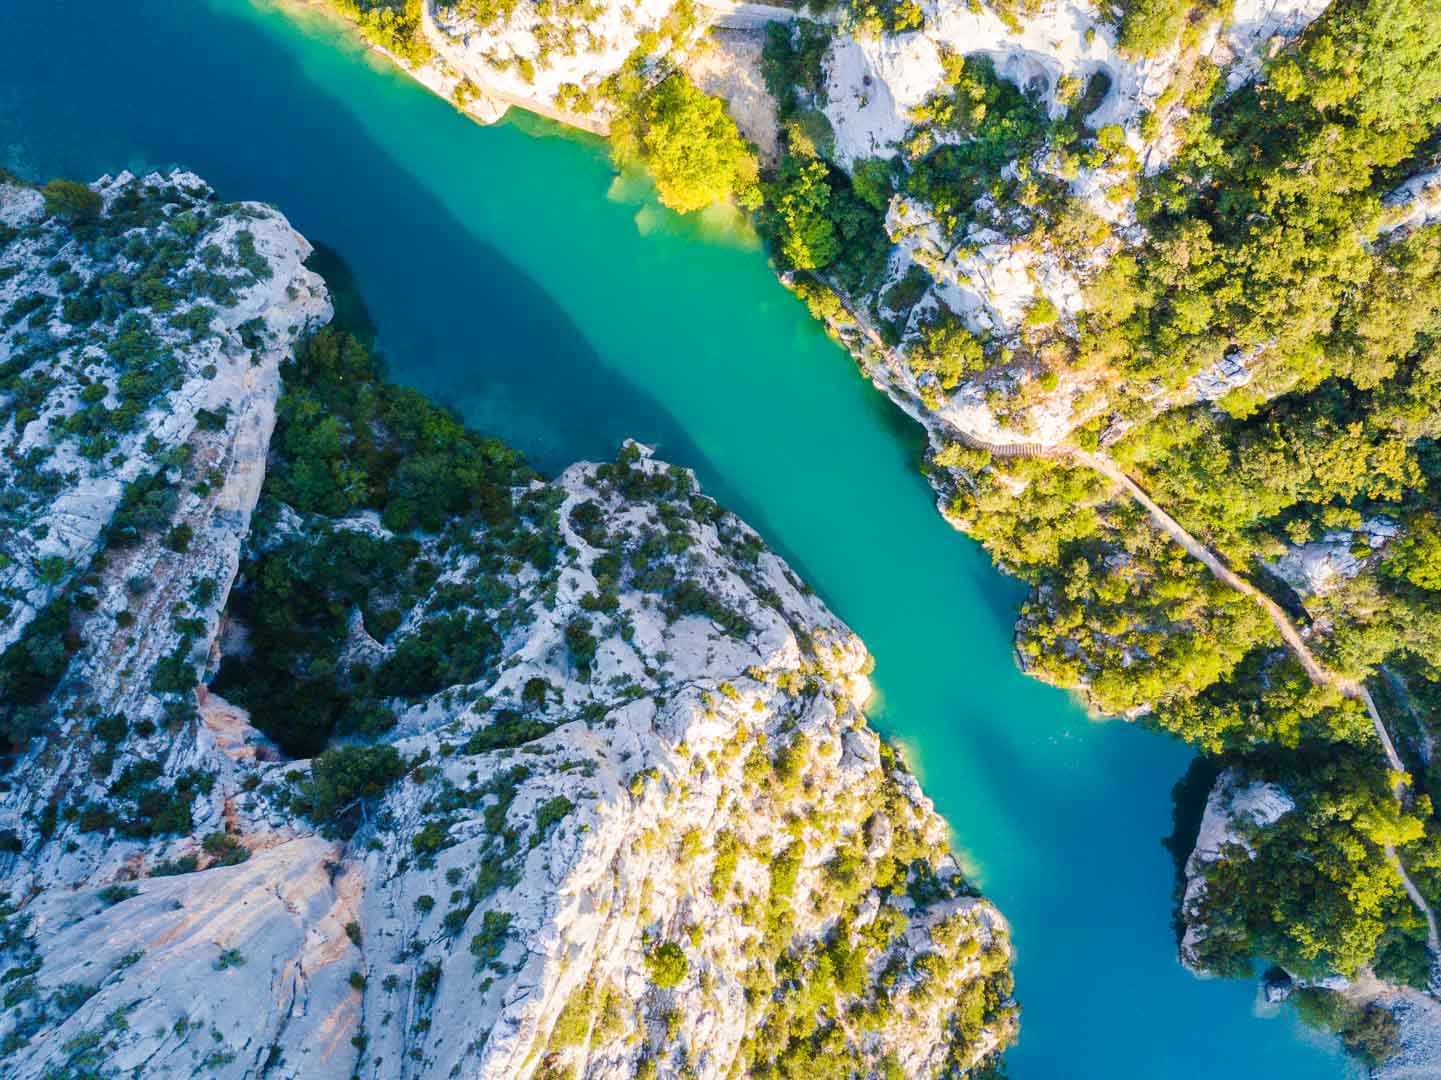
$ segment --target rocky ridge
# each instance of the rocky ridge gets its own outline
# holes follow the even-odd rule
[[[297,474],[270,442],[285,359],[297,335],[330,317],[324,285],[300,265],[308,248],[275,211],[249,204],[231,211],[189,174],[100,182],[105,206],[69,232],[126,251],[184,235],[192,247],[152,256],[190,267],[186,252],[222,265],[233,243],[253,278],[192,324],[198,385],[149,402],[132,435],[164,485],[115,499],[87,567],[55,585],[62,654],[55,679],[30,689],[34,738],[21,744],[0,800],[5,1011],[0,1016],[0,1072],[248,1076],[722,1076],[755,1063],[915,1076],[969,1070],[1011,1041],[1016,1027],[1005,920],[969,887],[949,853],[946,828],[912,778],[864,722],[866,650],[748,527],[696,491],[693,476],[629,445],[616,463],[576,465],[550,483],[518,473],[488,519],[400,529],[393,513],[328,516],[267,498],[252,520],[265,460]],[[269,557],[296,560],[339,544],[400,553],[417,587],[351,610],[341,657],[390,679],[376,741],[339,743],[310,760],[285,760],[274,740],[204,684],[217,665],[266,666],[228,593],[255,589]],[[25,191],[26,228],[87,273],[57,222]],[[29,337],[23,353],[26,370],[53,357],[55,340]],[[40,245],[12,239],[3,258],[20,249],[32,283]],[[108,319],[158,318],[131,296]],[[23,634],[3,655],[7,674],[30,639]],[[434,674],[434,640],[452,640]],[[200,305],[173,300],[171,322]]]

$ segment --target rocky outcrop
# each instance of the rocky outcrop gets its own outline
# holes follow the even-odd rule
[[[0,633],[0,651],[14,642],[38,612],[94,560],[128,489],[157,471],[210,474],[204,493],[188,492],[194,514],[231,533],[215,538],[214,550],[234,551],[258,494],[279,385],[278,363],[300,331],[331,313],[319,279],[302,265],[312,249],[277,212],[256,204],[216,205],[207,186],[190,173],[138,178],[126,173],[93,184],[105,207],[97,223],[75,231],[57,217],[46,217],[40,193],[18,185],[0,189],[0,204],[21,229],[0,254],[0,311],[5,311],[0,361],[8,375],[0,400],[10,422],[0,432],[0,485],[9,493],[0,530],[0,600],[8,609]],[[154,560],[136,552],[134,573],[153,576]],[[128,291],[112,274],[139,279]]]
[[[8,741],[23,746],[29,736],[47,728],[54,732],[24,759],[26,782],[0,792],[0,833],[35,856],[17,855],[3,875],[15,897],[49,886],[73,886],[122,874],[145,844],[76,829],[63,845],[36,844],[56,829],[61,803],[82,807],[120,785],[135,807],[219,828],[224,805],[208,779],[229,766],[205,728],[187,721],[194,708],[156,686],[192,688],[220,618],[260,488],[280,385],[279,365],[303,330],[331,316],[324,284],[302,265],[311,248],[275,210],[254,203],[220,204],[198,177],[179,172],[166,176],[104,178],[93,187],[104,202],[95,219],[70,226],[23,192],[13,196],[35,208],[0,262],[15,272],[2,288],[12,311],[41,299],[27,319],[11,322],[0,356],[9,375],[0,403],[14,417],[0,439],[9,444],[0,466],[8,471],[0,580],[7,617],[0,632],[0,710]],[[162,764],[126,778],[115,749],[126,739],[135,754]]]
[[[251,282],[196,331],[205,391],[154,399],[133,434],[168,486],[117,545],[114,508],[85,574],[56,584],[68,633],[59,677],[37,694],[35,734],[13,763],[0,806],[5,1011],[0,1016],[0,1072],[303,1077],[722,1077],[753,1063],[841,1055],[862,1075],[964,1073],[1008,1044],[1016,1031],[1005,920],[968,885],[948,850],[948,831],[912,777],[865,723],[869,660],[862,645],[749,529],[697,491],[693,476],[629,445],[616,463],[575,465],[554,481],[520,481],[504,539],[459,529],[399,534],[370,512],[330,519],[269,502],[259,527],[251,520],[276,410],[278,361],[299,329],[330,314],[322,285],[300,266],[306,246],[271,209],[222,213],[194,178],[113,182],[145,203],[150,244],[179,230],[200,246],[175,255],[223,260],[245,225]],[[264,663],[241,622],[221,612],[241,559],[322,542],[341,533],[395,546],[425,570],[381,630],[372,610],[351,612],[342,657],[364,666],[429,656],[428,642],[462,624],[487,645],[483,664],[383,703],[394,719],[378,742],[338,746],[310,761],[287,761],[241,710],[203,685],[223,649]],[[97,227],[127,251],[132,233],[106,226],[124,207],[110,203]],[[194,188],[193,203],[172,207],[170,184]],[[201,219],[186,235],[178,214]]]
[[[1193,45],[1176,44],[1151,57],[1128,56],[1118,48],[1116,23],[1083,0],[1051,3],[1017,21],[985,6],[941,0],[921,5],[925,20],[918,32],[879,36],[837,34],[826,56],[825,115],[835,133],[835,158],[848,169],[868,157],[893,158],[911,146],[924,128],[917,111],[948,89],[947,56],[986,56],[998,74],[1036,101],[1049,121],[1059,120],[1078,99],[1090,106],[1083,125],[1101,137],[1100,161],[1084,164],[1047,146],[1029,160],[1006,166],[1001,178],[1013,176],[1018,165],[1062,184],[1080,214],[1068,227],[1074,230],[1087,214],[1086,236],[1058,244],[1048,238],[1033,212],[980,199],[964,237],[948,236],[935,222],[932,208],[906,194],[893,195],[886,225],[895,248],[882,294],[918,266],[935,280],[929,297],[912,309],[904,331],[907,340],[937,305],[959,314],[973,331],[1011,351],[1023,346],[1029,318],[1040,306],[1062,331],[1086,307],[1085,286],[1112,257],[1143,238],[1131,210],[1136,173],[1155,174],[1173,157],[1187,109],[1178,102],[1200,64],[1222,67],[1232,90],[1259,73],[1262,58],[1299,33],[1327,7],[1325,0],[1251,0],[1238,6],[1226,21],[1212,20]],[[982,443],[1059,445],[1076,428],[1093,419],[1109,394],[1104,373],[1062,374],[1059,384],[1040,389],[1029,366],[992,363],[983,375],[966,379],[940,399],[903,364],[892,361],[890,382],[904,393],[930,399],[935,425]],[[1201,377],[1191,398],[1217,396],[1251,378],[1244,367]],[[930,131],[925,137],[943,143],[957,136]],[[1090,87],[1104,89],[1093,102]]]
[[[1198,974],[1206,974],[1206,966],[1197,953],[1209,932],[1204,917],[1206,886],[1205,869],[1207,865],[1229,858],[1249,857],[1252,851],[1248,838],[1248,831],[1270,825],[1295,808],[1294,800],[1279,786],[1269,783],[1242,785],[1234,772],[1221,773],[1209,794],[1197,838],[1185,866],[1185,884],[1180,910],[1184,931],[1180,949],[1182,962]]]
[[[1316,540],[1293,546],[1267,568],[1288,585],[1303,599],[1314,596],[1324,596],[1358,575],[1399,532],[1398,524],[1385,518],[1375,517],[1365,520],[1358,530],[1331,530]]]

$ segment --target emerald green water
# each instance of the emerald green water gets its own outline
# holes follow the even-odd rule
[[[471,421],[522,448],[544,469],[612,453],[625,435],[658,445],[664,457],[694,467],[708,490],[753,523],[865,639],[877,658],[875,723],[902,743],[976,877],[1013,923],[1024,1031],[1008,1060],[1013,1078],[1336,1078],[1348,1070],[1332,1047],[1301,1031],[1291,1015],[1257,1018],[1253,985],[1191,979],[1177,964],[1171,927],[1170,790],[1191,759],[1185,748],[1119,723],[1090,722],[1066,696],[1022,677],[1012,660],[1011,623],[1021,590],[995,572],[978,547],[943,524],[916,466],[920,439],[775,281],[760,251],[637,202],[608,197],[613,173],[595,142],[538,136],[523,123],[483,129],[343,40],[329,23],[235,0],[10,3],[0,24],[0,164],[37,179],[182,164],[206,177],[224,197],[274,201],[318,245],[333,283],[347,269],[395,376],[459,407]]]

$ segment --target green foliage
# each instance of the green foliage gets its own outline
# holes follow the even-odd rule
[[[232,603],[252,630],[252,656],[226,660],[212,685],[247,707],[254,723],[292,753],[307,756],[322,750],[333,733],[376,736],[394,723],[390,699],[422,697],[448,687],[476,682],[492,663],[500,640],[493,623],[474,610],[455,610],[462,603],[481,609],[508,599],[495,581],[481,577],[469,593],[435,588],[438,569],[422,557],[422,536],[449,526],[479,532],[492,560],[501,557],[519,523],[510,490],[531,475],[514,451],[469,431],[454,416],[415,393],[380,382],[377,364],[355,338],[327,329],[306,340],[283,370],[286,379],[264,494],[304,512],[336,517],[372,509],[392,529],[415,529],[408,537],[330,526],[323,518],[303,534],[281,538],[246,561]],[[425,602],[423,627],[396,637],[390,654],[376,664],[341,665],[351,612],[360,609],[368,633],[384,641],[400,626],[404,612]],[[550,549],[535,546],[526,555],[548,560]],[[259,528],[264,530],[277,512],[272,501]]]
[[[301,511],[341,516],[359,509],[377,509],[390,529],[439,531],[451,517],[474,513],[492,524],[506,520],[511,512],[509,486],[526,474],[519,456],[497,440],[475,435],[451,412],[428,403],[418,392],[381,382],[379,365],[354,337],[327,327],[306,340],[282,370],[286,389],[279,406],[275,442],[279,458],[267,480],[267,492]]]
[[[658,988],[664,990],[672,989],[684,980],[689,970],[688,960],[681,946],[674,942],[664,942],[649,950],[645,956],[645,963],[652,982]]]
[[[1288,970],[1317,976],[1333,971],[1351,975],[1372,961],[1388,926],[1411,927],[1414,934],[1425,933],[1381,847],[1389,842],[1403,848],[1422,839],[1423,822],[1399,810],[1374,759],[1374,751],[1321,748],[1294,757],[1273,759],[1263,778],[1279,783],[1298,801],[1295,809],[1249,837],[1255,854],[1219,860],[1205,867],[1207,886],[1200,918],[1211,927],[1198,955],[1207,966],[1225,975],[1249,972],[1251,955],[1273,958]]]
[[[745,143],[721,101],[698,90],[683,73],[667,77],[633,103],[611,126],[615,154],[622,163],[637,161],[653,176],[661,203],[680,213],[689,213],[732,198],[742,207],[752,209],[759,205],[758,168],[753,150]]]
[[[300,782],[291,801],[291,807],[317,823],[331,826],[348,836],[364,815],[366,805],[379,800],[391,784],[405,773],[405,766],[397,750],[389,745],[367,746],[350,745],[326,751],[313,758],[309,778]]]
[[[408,63],[418,65],[426,63],[431,57],[433,51],[423,31],[421,5],[425,0],[327,0],[330,4],[347,17],[354,21],[361,34],[368,40]]]
[[[924,12],[917,0],[849,0],[848,17],[858,33],[864,36],[877,37],[886,34],[901,34],[921,30],[924,25]]]
[[[217,972],[244,965],[246,960],[242,952],[234,948],[230,948],[221,951],[212,965]]]
[[[949,88],[932,95],[915,110],[917,129],[908,146],[912,160],[901,184],[903,192],[929,205],[937,220],[952,238],[961,239],[974,219],[976,201],[988,193],[999,206],[1018,203],[1022,184],[1021,176],[1003,180],[999,173],[1012,161],[1028,159],[1043,143],[1050,128],[1043,108],[997,74],[988,56],[962,57],[948,52],[943,57]],[[945,133],[948,141],[933,150],[937,132]]]
[[[552,724],[522,716],[510,710],[500,710],[491,724],[475,731],[467,740],[463,747],[463,753],[474,754],[500,749],[508,749],[520,746],[546,735],[554,728]]]
[[[1118,42],[1123,52],[1134,57],[1150,56],[1176,41],[1195,5],[1195,0],[1126,0],[1120,26]]]
[[[827,213],[832,194],[828,180],[830,169],[818,157],[786,156],[775,179],[767,185],[766,221],[779,241],[778,254],[783,264],[799,270],[814,270],[826,267],[840,255],[841,247],[836,226]]]
[[[491,910],[484,913],[481,930],[473,936],[470,945],[470,950],[475,959],[476,971],[481,972],[497,962],[509,935],[514,916],[510,913]]]
[[[1390,1011],[1378,1004],[1360,1006],[1352,1003],[1340,992],[1310,987],[1297,990],[1291,997],[1300,1018],[1310,1026],[1338,1034],[1349,1051],[1359,1056],[1368,1066],[1381,1065],[1395,1054],[1400,1044],[1399,1023]]]
[[[1422,0],[1348,0],[1334,5],[1308,29],[1299,46],[1276,59],[1265,80],[1217,101],[1205,123],[1194,126],[1184,152],[1138,203],[1153,235],[1137,281],[1139,305],[1114,331],[1131,344],[1131,365],[1139,372],[1188,372],[1217,358],[1229,344],[1267,345],[1275,357],[1296,372],[1328,368],[1326,342],[1342,304],[1385,255],[1367,251],[1365,244],[1393,166],[1404,160],[1441,120],[1441,78],[1431,60],[1441,45],[1441,27]]]
[[[773,253],[784,270],[821,271],[848,291],[859,292],[879,282],[884,273],[890,245],[884,229],[884,211],[857,194],[845,173],[824,161],[811,141],[793,121],[786,129],[786,150],[776,171],[764,182],[765,204],[758,222],[770,241]],[[871,186],[866,193],[874,198],[877,191]]]
[[[94,221],[101,213],[103,202],[101,196],[83,183],[62,179],[53,179],[44,185],[41,191],[44,197],[46,211],[71,223],[80,224]]]
[[[831,38],[831,28],[802,20],[791,23],[767,22],[762,56],[762,75],[768,90],[777,102],[779,118],[784,121],[793,117],[799,108],[802,96],[816,107],[824,106],[825,100],[823,59]]]
[[[930,373],[935,375],[942,389],[952,390],[964,375],[981,370],[985,364],[981,343],[969,332],[962,320],[947,309],[941,309],[929,318],[921,327],[917,338],[907,351],[906,359],[914,374]]]
[[[592,631],[592,620],[583,616],[578,616],[566,624],[564,635],[571,661],[583,679],[590,676],[599,643]]]
[[[46,700],[68,666],[70,656],[78,644],[70,639],[71,599],[63,593],[42,608],[23,629],[18,639],[0,654],[0,737],[8,746],[20,748],[39,731],[40,725],[47,715]]]
[[[1392,577],[1402,579],[1416,588],[1441,593],[1441,528],[1435,513],[1416,516],[1408,522],[1406,534],[1397,542],[1383,568],[1385,573]]]
[[[532,838],[532,846],[537,846],[549,835],[550,831],[574,809],[575,805],[571,800],[562,795],[557,795],[548,800],[537,808],[535,828]]]

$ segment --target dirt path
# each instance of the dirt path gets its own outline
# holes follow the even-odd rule
[[[1364,703],[1393,777],[1392,792],[1399,802],[1404,802],[1407,789],[1407,772],[1369,691],[1363,684],[1343,678],[1329,671],[1315,658],[1295,624],[1277,603],[1228,567],[1222,559],[1192,535],[1162,508],[1108,456],[1102,453],[1072,450],[1066,456],[1104,475],[1126,491],[1145,509],[1158,527],[1208,568],[1217,579],[1261,605],[1267,612],[1288,648],[1301,664],[1314,685],[1336,687],[1344,696]],[[1441,936],[1436,915],[1407,872],[1398,854],[1391,845],[1384,845],[1385,856],[1397,873],[1412,903],[1425,919],[1428,927],[1428,945],[1433,961],[1433,986],[1441,982]]]
[[[1371,695],[1364,685],[1331,673],[1316,659],[1296,625],[1278,604],[1237,573],[1162,508],[1110,456],[1098,451],[1084,451],[1068,445],[1046,446],[1031,443],[989,444],[945,423],[946,434],[975,449],[984,450],[999,458],[1042,458],[1083,465],[1107,477],[1145,509],[1157,527],[1207,567],[1218,580],[1264,607],[1284,642],[1315,685],[1336,687],[1344,696],[1364,703],[1388,766],[1395,777],[1391,788],[1398,802],[1403,802],[1408,789],[1408,774]],[[1426,920],[1432,963],[1431,993],[1441,999],[1441,933],[1435,913],[1408,874],[1396,850],[1390,845],[1383,845],[1385,856],[1397,873],[1412,904]],[[886,345],[860,308],[833,282],[829,282],[862,333],[893,365],[903,363],[897,353]],[[901,408],[929,430],[928,413],[885,373],[875,373],[871,377]]]

